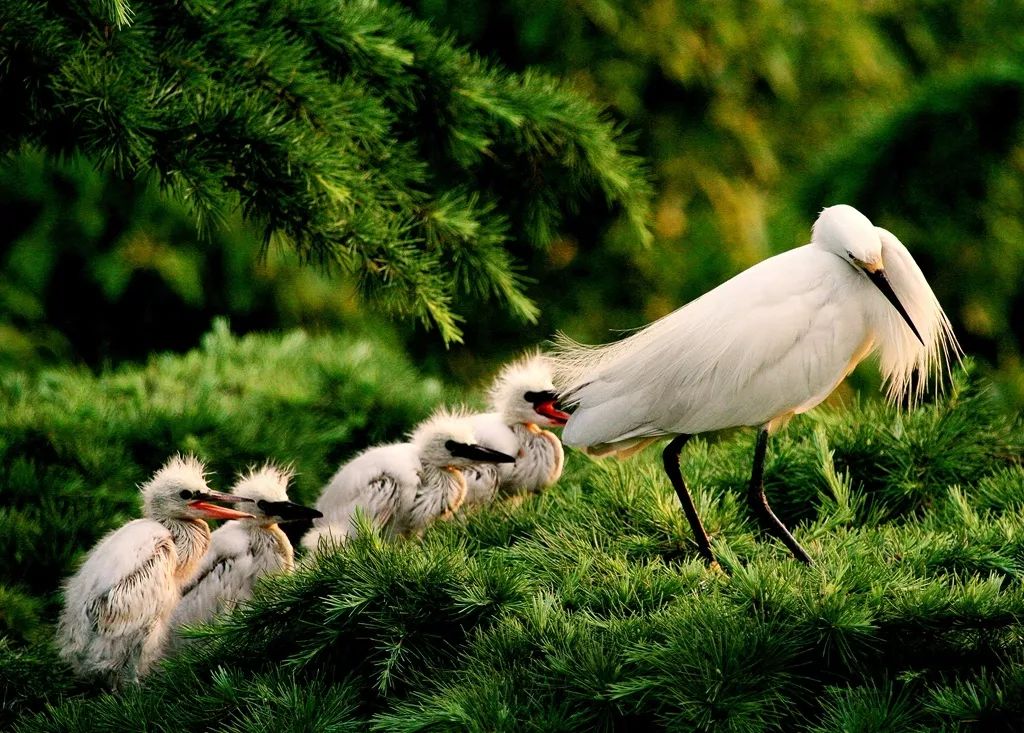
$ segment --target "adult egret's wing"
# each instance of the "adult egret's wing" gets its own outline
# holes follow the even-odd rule
[[[608,347],[568,354],[568,360],[575,365],[566,389],[577,408],[563,433],[563,440],[570,445],[600,445],[670,434],[703,432],[740,425],[761,425],[784,414],[805,409],[813,398],[823,399],[845,374],[852,356],[868,337],[862,312],[836,300],[835,293],[857,274],[837,257],[810,247],[804,247],[767,259],[635,335]],[[589,362],[593,373],[583,374]]]

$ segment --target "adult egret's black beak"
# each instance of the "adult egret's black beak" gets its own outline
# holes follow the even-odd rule
[[[308,507],[288,501],[269,502],[271,501],[260,500],[256,502],[258,506],[266,515],[279,518],[282,521],[289,521],[312,520],[323,516],[322,512],[316,509]]]
[[[925,345],[922,337],[902,304],[895,293],[883,269],[880,268],[874,271],[864,270],[868,277],[889,301],[905,321],[923,346]]]
[[[464,458],[477,462],[484,463],[514,463],[516,458],[498,451],[475,444],[467,444],[451,440],[446,442],[445,446],[453,456]]]
[[[190,507],[199,511],[208,518],[217,519],[233,519],[254,518],[252,514],[217,505],[223,503],[232,503],[251,502],[252,500],[244,497],[232,495],[212,490],[201,492],[192,492],[189,503]]]

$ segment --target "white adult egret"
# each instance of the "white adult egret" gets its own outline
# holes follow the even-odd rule
[[[254,518],[227,523],[213,532],[209,549],[182,590],[182,597],[173,614],[171,624],[172,629],[204,622],[250,598],[256,581],[265,575],[292,572],[294,565],[293,548],[287,536],[277,525],[281,522],[316,519],[322,512],[288,501],[287,488],[293,473],[270,464],[258,470],[253,469],[239,478],[230,492],[248,500],[238,508],[248,507]]]
[[[104,537],[89,554],[79,571],[66,582],[64,604],[56,636],[61,655],[81,677],[97,677],[114,687],[139,680],[162,653],[171,614],[180,597],[180,586],[188,579],[208,547],[211,534],[204,518],[224,519],[251,518],[251,514],[219,506],[211,502],[242,502],[240,497],[211,490],[206,484],[203,465],[196,458],[175,456],[141,487],[144,518],[132,521]]]
[[[322,537],[329,537],[334,543],[343,542],[354,530],[353,521],[357,508],[392,535],[419,533],[433,520],[449,516],[459,509],[465,497],[466,483],[460,469],[475,463],[491,463],[514,462],[513,456],[478,445],[470,425],[461,416],[440,410],[412,433],[410,442],[373,447],[360,454],[339,469],[323,492],[316,505],[324,517],[314,520],[313,527],[302,539],[303,547],[316,550]]]
[[[469,418],[481,444],[517,456],[514,464],[472,467],[465,471],[468,484],[466,504],[486,503],[494,498],[494,487],[506,494],[535,492],[550,486],[560,477],[564,463],[564,452],[559,438],[541,427],[563,427],[570,416],[557,408],[550,365],[540,354],[532,354],[504,366],[495,379],[489,391],[489,402],[493,412],[475,415]]]
[[[577,406],[562,435],[565,444],[588,447],[591,453],[628,455],[662,436],[675,436],[663,452],[664,467],[678,494],[702,555],[713,562],[710,544],[681,476],[678,454],[691,435],[736,426],[759,426],[747,499],[764,525],[781,539],[797,558],[809,563],[809,556],[772,512],[764,496],[762,474],[768,436],[793,416],[817,406],[868,355],[877,351],[889,398],[917,400],[931,379],[940,379],[960,350],[948,320],[918,266],[899,240],[848,205],[825,208],[813,227],[811,243],[769,258],[633,335],[611,344],[591,348],[563,339],[554,357],[556,384],[565,404]]]

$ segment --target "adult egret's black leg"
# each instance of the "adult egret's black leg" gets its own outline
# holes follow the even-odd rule
[[[748,500],[752,509],[765,528],[776,535],[790,550],[796,558],[809,565],[813,564],[811,558],[772,511],[767,501],[764,491],[763,477],[764,463],[768,439],[768,430],[763,428],[758,433],[753,462],[753,470],[748,492]]]
[[[682,478],[679,459],[681,450],[691,436],[683,434],[674,438],[666,447],[663,452],[663,460],[664,468],[679,498],[684,512],[693,532],[700,554],[710,564],[715,562],[711,549],[710,541],[697,514],[695,506]]]

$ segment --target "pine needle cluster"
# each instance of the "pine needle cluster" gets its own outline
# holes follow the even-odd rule
[[[338,265],[355,274],[364,293],[388,309],[437,327],[446,341],[459,340],[464,300],[495,299],[513,316],[528,323],[538,316],[512,248],[544,247],[555,237],[562,215],[584,206],[618,210],[638,240],[647,240],[649,190],[643,170],[620,129],[579,93],[551,78],[533,73],[513,74],[477,58],[405,11],[369,0],[166,0],[129,4],[121,0],[56,4],[33,0],[15,0],[0,7],[0,94],[6,102],[0,133],[1,151],[36,145],[55,155],[80,153],[126,177],[150,174],[169,193],[188,203],[202,229],[215,226],[234,207],[262,228],[266,241],[284,240],[307,261]]]

